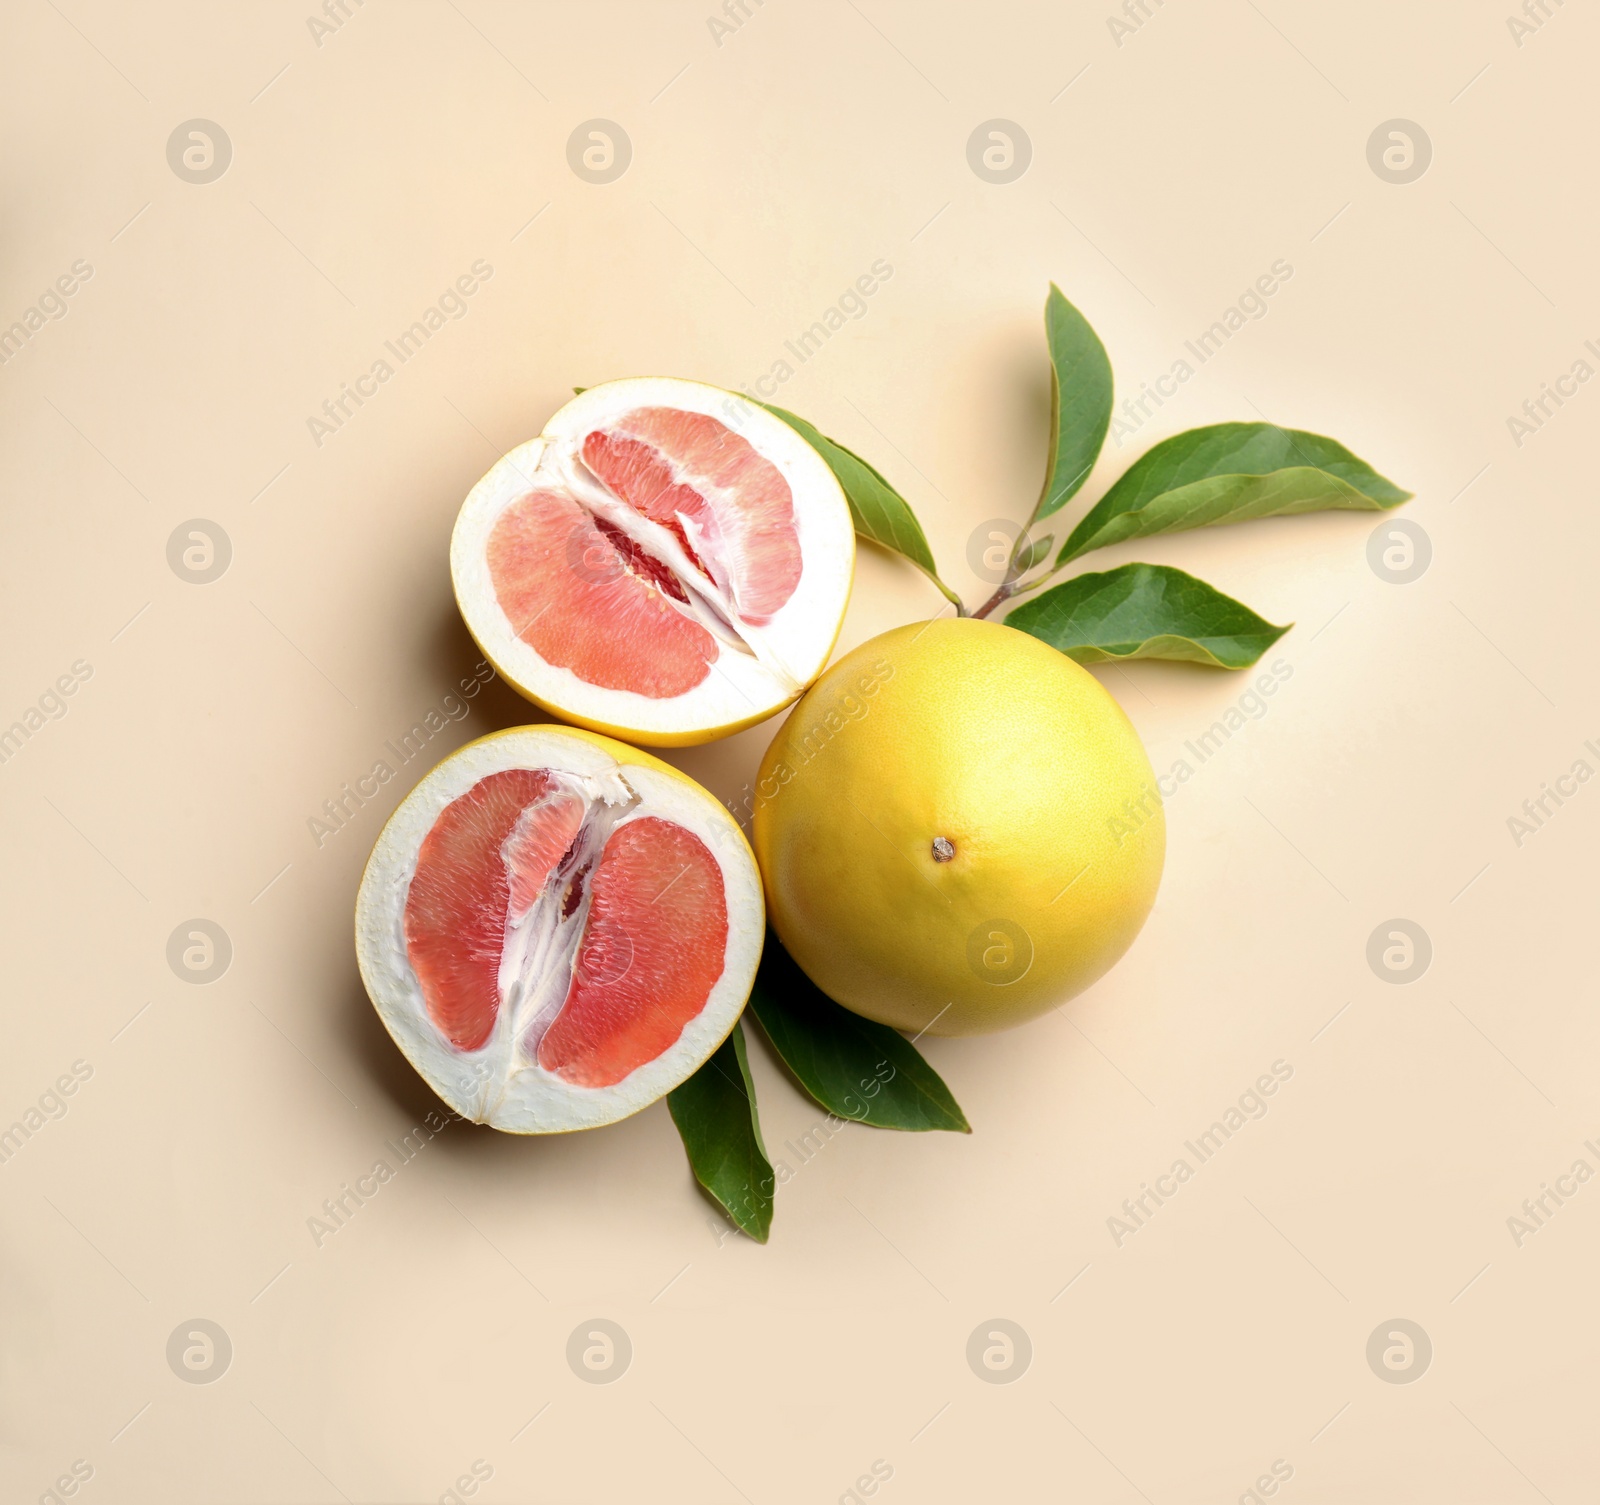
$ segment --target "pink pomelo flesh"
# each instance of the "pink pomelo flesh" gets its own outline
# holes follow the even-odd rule
[[[682,612],[647,567],[641,564],[571,498],[548,489],[536,491],[505,509],[488,540],[488,565],[500,605],[521,639],[550,664],[570,670],[587,683],[664,699],[687,692],[707,677],[718,647],[707,629]]]
[[[585,683],[666,700],[686,693],[706,679],[725,642],[737,642],[743,628],[761,628],[792,599],[801,580],[803,563],[792,492],[782,472],[740,435],[708,414],[663,407],[638,407],[586,432],[576,447],[588,484],[574,491],[542,484],[504,510],[487,540],[488,565],[495,596],[515,633],[548,663],[569,670]]]
[[[512,882],[500,853],[523,811],[548,789],[549,777],[543,770],[513,769],[491,775],[446,807],[423,842],[405,906],[404,923],[407,950],[434,1024],[456,1050],[480,1049],[490,1038],[498,1005],[498,978]]]
[[[743,438],[709,415],[667,408],[644,408],[625,414],[608,429],[591,432],[583,442],[583,460],[595,474],[634,509],[676,533],[692,557],[731,595],[740,619],[756,625],[767,620],[789,600],[800,580],[802,565],[791,492],[781,473]]]
[[[705,1006],[723,971],[730,929],[721,868],[700,837],[675,822],[590,800],[571,778],[549,770],[516,768],[489,774],[443,808],[421,844],[402,915],[406,952],[433,1026],[455,1052],[474,1052],[489,1044],[501,1024],[518,1032],[512,1047],[520,1058],[577,1087],[610,1087],[670,1049]]]
[[[610,838],[590,884],[591,906],[565,1005],[545,1032],[536,1052],[541,1067],[583,1087],[609,1085],[670,1047],[703,1005],[721,974],[729,926],[720,869],[701,839],[683,827],[655,817],[642,817],[619,827]]]

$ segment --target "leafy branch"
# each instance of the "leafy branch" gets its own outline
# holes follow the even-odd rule
[[[1054,540],[1048,535],[1034,539],[1035,525],[1061,510],[1080,490],[1095,466],[1110,424],[1113,394],[1112,368],[1104,347],[1088,322],[1052,282],[1045,306],[1046,339],[1050,360],[1051,390],[1050,442],[1043,486],[1032,513],[1015,542],[1004,577],[993,595],[973,615],[984,619],[1011,598],[1039,582],[1022,583],[1024,575],[1047,556]]]
[[[1100,456],[1113,412],[1113,375],[1105,348],[1082,313],[1052,283],[1044,309],[1052,392],[1050,438],[1042,488],[993,594],[970,615],[986,619],[1020,595],[1033,593],[1084,554],[1125,540],[1235,522],[1323,510],[1387,511],[1411,497],[1334,439],[1265,422],[1225,423],[1191,429],[1158,443],[1126,470],[1080,518],[1045,569],[1056,535],[1039,527],[1066,507],[1082,489]],[[1233,669],[1248,668],[1285,632],[1205,582],[1172,568],[1134,562],[1106,572],[1066,579],[1009,612],[1004,620],[1085,663],[1138,657],[1174,659]],[[771,408],[822,452],[846,491],[859,533],[910,558],[965,615],[956,594],[939,579],[925,536],[906,502],[875,469],[792,414]]]

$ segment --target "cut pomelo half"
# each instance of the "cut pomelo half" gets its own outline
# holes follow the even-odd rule
[[[588,389],[553,415],[543,435],[511,451],[473,488],[460,511],[451,542],[451,568],[457,602],[471,633],[504,679],[524,695],[567,721],[656,746],[700,743],[754,724],[793,702],[821,672],[839,633],[854,573],[855,539],[848,503],[828,464],[791,427],[742,396],[691,381],[632,377]]]
[[[761,884],[752,853],[732,816],[705,789],[653,756],[589,732],[544,725],[503,731],[469,743],[434,768],[401,804],[382,831],[363,876],[356,909],[357,955],[367,991],[392,1038],[441,1098],[464,1117],[518,1133],[556,1132],[607,1124],[645,1107],[692,1075],[726,1038],[750,994],[765,931]]]

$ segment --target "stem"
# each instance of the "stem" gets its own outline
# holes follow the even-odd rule
[[[986,619],[996,609],[1005,603],[1015,592],[1015,585],[1009,582],[999,586],[988,600],[970,614],[975,619]]]
[[[1035,513],[1018,537],[1013,547],[1005,577],[990,598],[971,614],[975,619],[985,619],[1014,595],[1030,589],[1039,581],[1023,584],[1019,578],[1038,562],[1033,558],[1034,550],[1029,531],[1037,520],[1037,503]]]
[[[1009,578],[999,586],[989,600],[971,614],[975,618],[987,618],[993,611],[1016,596],[1030,593],[1047,582],[1054,574],[1054,566],[1028,580],[1015,577]]]

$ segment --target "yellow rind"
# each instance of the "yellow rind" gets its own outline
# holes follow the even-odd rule
[[[892,630],[847,653],[821,675],[769,744],[757,781],[752,832],[771,922],[798,964],[825,993],[853,1011],[901,1030],[963,1035],[1010,1027],[1060,1004],[1102,976],[1130,945],[1153,905],[1164,861],[1165,821],[1149,759],[1125,714],[1094,676],[1042,642],[1001,624],[969,619],[942,619]],[[1005,954],[994,925],[1019,925],[1032,960],[1026,971],[1001,982],[973,958]],[[955,857],[937,862],[931,843],[941,835],[954,843]]]

